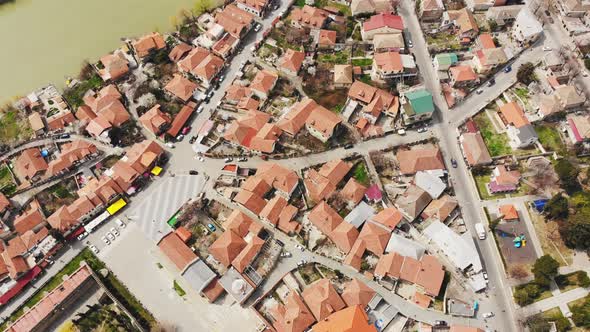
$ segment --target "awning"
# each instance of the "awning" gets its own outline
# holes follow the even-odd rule
[[[167,224],[171,226],[172,228],[176,228],[175,227],[178,222],[178,213],[176,214],[171,218],[167,221]]]
[[[161,173],[163,169],[161,167],[157,166],[156,166],[151,170],[151,174],[156,175],[154,176],[158,176]]]
[[[123,199],[121,198],[107,208],[107,210],[110,215],[114,215],[116,213],[125,206],[127,205],[127,202]]]

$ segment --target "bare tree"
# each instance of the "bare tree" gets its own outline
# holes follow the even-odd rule
[[[523,279],[529,276],[530,273],[527,270],[523,265],[516,265],[509,270],[509,273],[511,277],[519,280]]]

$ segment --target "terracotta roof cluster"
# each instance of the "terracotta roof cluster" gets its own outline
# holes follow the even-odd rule
[[[343,309],[346,305],[334,287],[329,279],[324,278],[318,280],[306,287],[302,293],[303,298],[317,321],[322,321],[330,315],[337,311]]]
[[[129,62],[121,52],[117,52],[113,54],[108,54],[100,58],[100,62],[101,62],[104,68],[99,69],[99,76],[105,81],[111,80],[115,80],[124,75],[129,71]]]
[[[161,105],[156,104],[149,110],[139,117],[139,122],[147,129],[156,135],[159,135],[166,126],[170,124],[171,120],[170,116],[160,110]]]
[[[228,33],[237,38],[241,38],[250,28],[254,19],[254,15],[238,8],[235,4],[230,4],[225,7],[222,11],[217,13],[215,17],[215,22],[223,27]]]
[[[360,81],[355,81],[350,88],[348,93],[348,97],[364,105],[363,112],[371,115],[376,119],[382,112],[386,112],[394,116],[398,113],[399,107],[399,98],[386,91],[379,89]]]
[[[191,46],[185,43],[181,42],[172,49],[169,54],[169,59],[174,62],[177,62],[184,58],[185,55],[192,50]]]
[[[301,26],[313,28],[320,28],[324,26],[328,17],[328,13],[325,10],[307,5],[303,5],[305,6],[301,8],[295,8],[291,11],[290,20],[293,22],[295,22]]]
[[[450,19],[454,21],[455,25],[459,27],[459,32],[462,34],[473,32],[480,32],[476,21],[472,13],[471,13],[467,7],[459,10],[449,10],[448,13]]]
[[[286,296],[283,304],[279,304],[275,307],[271,309],[271,314],[274,319],[273,325],[277,332],[303,332],[316,321],[310,310],[306,305],[300,295],[293,291]]]
[[[294,137],[303,127],[305,125],[319,133],[324,137],[331,137],[335,129],[342,121],[339,116],[316,103],[313,99],[306,98],[292,106],[291,110],[278,122],[278,126],[285,132]]]
[[[265,219],[286,233],[292,233],[296,232],[300,229],[301,225],[293,219],[299,210],[295,206],[288,204],[287,199],[280,195],[275,195],[265,206],[260,213],[260,217]]]
[[[287,50],[280,60],[280,67],[283,69],[295,74],[301,69],[303,62],[305,58],[305,52],[298,51],[291,49],[287,49]]]
[[[308,220],[323,233],[329,236],[339,224],[343,222],[342,217],[331,207],[324,201],[322,201],[315,206],[307,216]]]
[[[471,66],[465,65],[460,65],[449,68],[449,71],[450,75],[455,82],[469,82],[477,80],[478,78],[477,74],[476,74]]]
[[[68,169],[88,156],[97,153],[97,147],[93,144],[87,141],[83,140],[76,140],[69,143],[65,143],[62,147],[62,150],[59,156],[55,159],[49,162],[47,171],[49,175],[54,175],[60,172]]]
[[[368,20],[363,23],[363,31],[370,31],[383,28],[388,28],[398,30],[401,32],[404,28],[403,20],[401,16],[396,15],[389,13],[383,13],[371,16]]]
[[[4,194],[0,192],[0,213],[2,213],[12,206],[11,202],[10,201]]]
[[[224,138],[235,143],[253,150],[268,153],[272,153],[274,150],[276,142],[283,131],[277,125],[267,122],[270,120],[270,116],[266,113],[255,110],[248,110],[245,115],[238,119],[233,121],[230,127],[225,133]]]
[[[322,166],[319,171],[312,169],[307,172],[305,176],[304,183],[310,197],[313,201],[318,202],[331,196],[334,192],[338,184],[351,169],[352,165],[339,159],[332,160]]]
[[[188,72],[196,76],[205,81],[210,81],[213,77],[217,75],[224,65],[224,60],[213,54],[207,49],[200,47],[196,47],[189,52],[182,60],[178,61],[178,67],[183,72]]]
[[[197,89],[198,85],[179,74],[175,74],[170,82],[165,86],[165,90],[180,99],[186,102],[191,98],[195,90]]]
[[[397,162],[398,160],[400,170],[402,174],[412,174],[419,171],[434,170],[442,170],[446,169],[444,163],[441,153],[439,149],[440,148],[430,145],[413,146],[410,150],[399,150],[396,154]]]
[[[152,167],[164,151],[160,145],[154,141],[150,140],[145,140],[141,142],[134,144],[127,152],[124,159],[118,161],[112,168],[113,173],[111,176],[122,189],[126,191],[140,175],[148,171],[150,167]]]
[[[407,218],[411,221],[415,220],[431,201],[432,199],[430,195],[425,191],[419,187],[415,185],[410,185],[403,194],[398,197],[395,202],[396,206],[405,214]]]
[[[278,76],[277,73],[267,70],[260,70],[252,80],[249,87],[252,90],[259,93],[260,95],[267,96],[278,80]]]
[[[253,94],[252,90],[248,87],[236,84],[232,84],[227,88],[225,96],[225,100],[229,101],[230,102],[236,103],[243,99],[244,98],[249,98]]]
[[[352,177],[346,184],[340,192],[340,194],[345,200],[353,205],[358,204],[363,198],[367,188],[359,183]]]
[[[49,168],[47,163],[41,154],[41,151],[37,148],[32,148],[22,151],[21,153],[16,159],[14,163],[14,170],[19,176],[29,180],[33,178],[37,175],[41,174]]]
[[[99,136],[104,132],[112,127],[117,127],[128,121],[130,117],[121,101],[121,95],[115,85],[111,84],[103,88],[96,94],[89,94],[83,98],[86,105],[81,106],[76,113],[76,117],[81,120],[88,120],[89,122],[86,128],[87,132],[94,136]]]
[[[186,270],[190,265],[199,259],[197,255],[189,248],[175,232],[171,232],[161,239],[157,245],[164,255],[182,272]]]
[[[142,58],[150,54],[151,51],[158,50],[167,46],[161,34],[157,33],[158,32],[154,32],[150,34],[142,37],[133,43],[133,46],[139,58]]]
[[[57,113],[46,118],[47,125],[50,130],[57,130],[62,129],[66,126],[75,121],[76,119],[72,113],[69,109],[63,109]]]
[[[422,213],[422,218],[425,219],[431,218],[435,218],[442,222],[444,222],[455,209],[458,205],[457,200],[446,194],[438,199],[434,200],[426,207]]]
[[[397,253],[393,252],[381,256],[375,268],[375,275],[381,277],[388,277],[402,280],[413,283],[421,287],[426,295],[435,297],[439,294],[445,274],[443,267],[434,256],[429,255],[425,255],[419,260],[409,257],[402,256]]]
[[[49,229],[43,225],[44,221],[43,216],[39,213],[38,209],[33,209],[15,219],[15,231],[17,234],[8,241],[0,242],[0,278],[4,278],[7,275],[14,280],[18,278],[30,268],[25,257],[28,252],[49,235]]]
[[[507,125],[512,125],[517,128],[520,128],[530,124],[524,113],[524,112],[517,102],[510,102],[500,106],[500,112],[504,120]]]
[[[237,2],[258,12],[262,12],[266,6],[268,1],[264,0],[237,0]]]
[[[377,332],[376,327],[368,322],[368,315],[362,307],[358,305],[354,305],[338,311],[325,318],[325,319],[315,324],[312,328],[314,332]]]
[[[387,72],[392,72],[399,73],[403,72],[404,68],[401,56],[399,52],[384,52],[380,53],[376,53],[374,56],[374,64],[381,70]]]
[[[348,64],[343,65],[337,64],[335,65],[334,66],[334,83],[339,84],[352,84],[353,82],[353,72],[352,65]]]
[[[355,278],[348,282],[344,285],[344,289],[341,295],[345,303],[349,306],[354,306],[358,305],[362,308],[366,307],[369,303],[376,293],[373,289],[369,287],[358,279]]]
[[[24,234],[26,232],[35,228],[43,223],[44,223],[44,218],[39,209],[33,208],[17,217],[15,219],[13,223],[14,231],[20,234]]]

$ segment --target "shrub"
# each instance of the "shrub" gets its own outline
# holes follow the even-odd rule
[[[578,280],[578,285],[584,288],[590,287],[590,278],[587,273],[586,271],[578,271],[576,274],[577,282]]]
[[[530,62],[528,62],[523,64],[518,68],[517,75],[517,80],[522,83],[526,85],[530,84],[534,81],[536,81],[536,77],[534,72],[535,68],[534,64]]]
[[[568,217],[569,210],[568,201],[566,197],[565,197],[560,193],[551,198],[546,204],[544,208],[544,212],[546,213],[547,218],[552,219],[559,219]]]

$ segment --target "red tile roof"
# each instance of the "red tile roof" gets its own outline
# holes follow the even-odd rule
[[[221,264],[226,267],[229,267],[232,262],[240,253],[247,245],[246,241],[231,230],[226,230],[218,239],[209,246],[209,253]]]
[[[177,137],[181,130],[194,112],[197,105],[193,102],[190,102],[183,106],[179,113],[175,116],[170,127],[167,132],[170,136]]]
[[[419,171],[432,170],[445,169],[445,167],[441,152],[438,147],[430,146],[416,146],[409,150],[399,150],[396,155],[397,160],[402,174],[412,174]]]
[[[311,223],[315,226],[323,233],[329,236],[343,220],[341,216],[331,207],[324,201],[322,201],[314,207],[312,211],[308,214],[308,218]]]
[[[516,208],[513,204],[504,204],[506,205],[501,205],[499,208],[500,215],[502,215],[504,220],[518,220],[519,216],[518,212]]]
[[[22,151],[21,153],[16,159],[14,164],[14,168],[17,174],[23,177],[30,179],[34,177],[38,174],[47,170],[48,166],[47,162],[45,160],[41,155],[41,151],[37,148],[32,148]]]
[[[353,246],[359,235],[359,231],[351,224],[347,222],[342,222],[337,226],[335,228],[330,235],[329,233],[330,238],[336,245],[340,250],[346,254],[351,250]]]
[[[379,224],[369,221],[367,221],[364,225],[359,235],[358,240],[365,242],[366,248],[369,251],[378,256],[382,255],[386,247],[391,235],[391,230]]]
[[[175,265],[182,273],[189,266],[198,259],[197,255],[190,249],[176,233],[172,232],[162,238],[157,245],[165,256]]]
[[[523,127],[524,126],[530,124],[523,111],[521,107],[515,102],[510,102],[500,106],[500,111],[503,118],[506,124],[510,124],[517,128]]]
[[[138,57],[142,58],[148,55],[152,50],[156,50],[164,48],[166,45],[162,36],[158,32],[154,32],[150,34],[142,37],[138,40],[133,43],[133,47],[134,47]]]
[[[403,20],[401,16],[396,15],[388,13],[383,13],[371,16],[368,20],[363,23],[363,31],[369,31],[381,28],[386,27],[402,31],[404,28]]]
[[[233,259],[232,264],[240,273],[243,273],[245,269],[253,260],[260,251],[264,245],[265,241],[257,236],[254,236],[250,241],[238,255]]]
[[[332,284],[329,279],[320,279],[305,288],[302,295],[305,302],[310,309],[317,321],[321,321],[331,314],[344,308],[346,305]]]
[[[271,314],[274,319],[273,325],[277,332],[303,332],[315,322],[315,318],[312,314],[299,295],[295,291],[291,291],[286,297],[283,304],[278,304],[276,308],[271,309]]]
[[[356,305],[360,305],[363,308],[367,306],[370,301],[376,293],[373,289],[369,287],[358,279],[355,278],[348,282],[344,286],[344,290],[341,295],[346,304],[351,307]]]
[[[401,213],[397,208],[393,207],[389,207],[384,209],[374,216],[373,216],[371,220],[384,226],[392,230],[396,228],[398,224],[402,221],[403,217]]]
[[[185,78],[181,75],[175,74],[173,78],[165,87],[166,90],[180,99],[186,102],[192,97],[193,93],[197,88],[197,84]]]
[[[22,234],[28,231],[33,229],[44,222],[44,217],[38,209],[32,209],[17,217],[14,221],[14,229],[17,233]]]
[[[327,317],[326,319],[315,324],[312,328],[314,332],[378,332],[374,325],[369,324],[367,315],[363,308],[357,305],[358,306],[351,306],[336,312]]]
[[[364,196],[365,192],[367,188],[359,183],[353,178],[351,178],[340,192],[340,193],[345,200],[355,205],[361,201]]]
[[[234,201],[242,205],[255,214],[259,215],[262,210],[267,203],[264,199],[252,192],[242,189],[238,193],[234,198]]]
[[[299,71],[302,65],[305,58],[305,52],[297,51],[292,49],[288,49],[285,53],[281,59],[280,63],[280,67],[291,72],[296,73]]]

